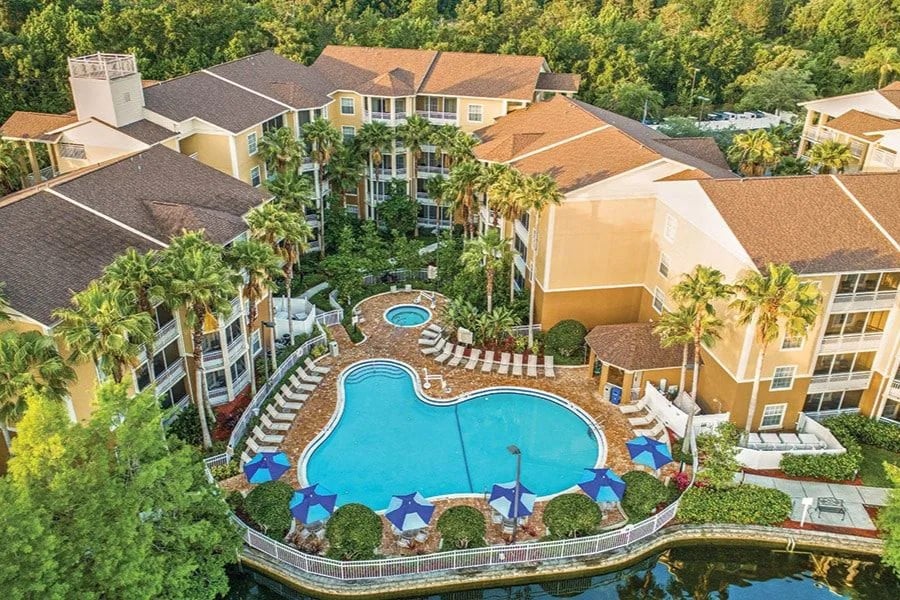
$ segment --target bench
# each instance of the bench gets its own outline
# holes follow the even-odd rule
[[[837,514],[841,515],[843,521],[846,516],[846,509],[843,500],[832,497],[819,497],[816,501],[816,507],[817,513],[821,515],[822,512]]]

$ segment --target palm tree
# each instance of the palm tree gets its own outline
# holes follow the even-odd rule
[[[678,390],[680,394],[685,388],[689,346],[693,339],[693,328],[695,317],[693,310],[686,305],[673,312],[664,312],[653,329],[654,333],[660,337],[661,345],[664,349],[675,346],[682,346],[683,353]]]
[[[769,263],[762,272],[753,271],[741,278],[734,286],[738,296],[730,305],[739,312],[738,322],[742,325],[754,325],[758,351],[753,384],[748,409],[745,432],[751,431],[756,410],[762,368],[769,345],[780,337],[783,331],[786,336],[797,338],[805,337],[818,316],[821,303],[821,295],[818,288],[811,282],[801,280],[789,265]]]
[[[472,237],[474,233],[474,226],[472,216],[476,186],[481,172],[481,164],[475,161],[471,160],[457,164],[451,169],[447,184],[447,192],[451,199],[454,211],[461,210],[463,215],[465,231],[468,238]]]
[[[452,140],[447,152],[449,160],[449,167],[464,161],[474,160],[474,149],[478,144],[478,140],[473,136],[459,129],[456,129],[456,134]]]
[[[448,190],[447,181],[445,177],[438,174],[426,180],[425,185],[426,192],[430,198],[434,201],[437,208],[438,223],[440,224],[443,204]],[[450,228],[451,236],[453,227],[452,218],[451,216]]]
[[[246,359],[251,372],[251,391],[255,396],[256,390],[256,376],[250,340],[250,335],[253,330],[258,314],[257,304],[267,292],[273,288],[273,281],[280,273],[281,262],[272,247],[260,241],[251,239],[234,242],[226,251],[225,257],[227,262],[237,271],[244,274],[244,280],[242,286],[242,297],[249,303],[249,309],[247,313],[244,328],[247,341]]]
[[[445,154],[450,153],[459,132],[459,128],[453,125],[443,125],[433,129],[430,138],[431,144],[435,146],[436,154],[441,157]]]
[[[306,209],[313,205],[314,188],[309,178],[292,170],[284,173],[278,173],[266,182],[266,187],[269,192],[278,199],[285,208],[305,216]]]
[[[493,293],[495,274],[512,256],[508,246],[496,230],[492,229],[483,235],[474,239],[467,241],[459,260],[467,271],[478,273],[484,271],[486,279],[487,312],[493,311]]]
[[[853,69],[859,76],[867,81],[877,81],[876,87],[881,88],[887,85],[896,75],[900,74],[900,51],[896,46],[882,43],[869,48],[862,58],[856,60]]]
[[[9,140],[4,140],[0,139],[0,191],[4,188],[8,193],[27,186],[26,176],[28,172],[27,163],[27,155],[23,146],[19,143]]]
[[[265,133],[259,143],[259,152],[268,167],[279,173],[283,174],[290,170],[297,170],[306,150],[289,127],[282,127]]]
[[[418,115],[411,115],[404,124],[398,126],[396,131],[398,139],[402,141],[407,150],[410,154],[411,162],[410,166],[411,170],[411,186],[410,195],[414,195],[417,178],[418,161],[422,158],[422,146],[430,141],[435,128],[429,121]]]
[[[522,204],[523,198],[518,192],[522,185],[523,177],[519,171],[512,168],[498,169],[499,165],[491,165],[488,169],[494,170],[493,182],[488,189],[488,199],[489,205],[496,215],[500,215],[512,230],[508,241],[511,252],[515,252],[515,223],[527,208]],[[515,300],[515,261],[510,261],[510,283],[509,292],[510,304]]]
[[[312,229],[304,219],[295,213],[286,210],[277,203],[269,202],[250,211],[247,216],[247,222],[250,228],[252,237],[265,243],[281,258],[288,307],[290,307],[292,296],[292,284],[294,273],[294,266],[300,256],[308,250],[308,241],[312,235]],[[294,343],[293,319],[288,319],[290,341]]]
[[[818,172],[824,174],[837,172],[838,173],[843,172],[846,167],[851,163],[854,158],[848,145],[832,140],[828,140],[816,144],[811,147],[808,152],[808,161],[812,168],[818,168]]]
[[[320,256],[325,257],[324,231],[325,227],[325,201],[322,194],[322,178],[325,166],[329,163],[334,150],[341,145],[342,137],[340,131],[326,119],[319,118],[303,125],[302,130],[303,139],[312,149],[311,156],[316,166],[314,173],[315,181],[315,192],[316,202],[319,214],[319,234]]]
[[[375,169],[376,165],[380,169],[385,151],[389,150],[394,138],[392,128],[381,122],[373,121],[362,126],[356,139],[362,151],[367,152],[369,159],[369,178],[371,182],[370,205],[374,210],[375,204],[374,193],[379,181],[378,173]]]
[[[334,150],[326,166],[326,174],[334,189],[338,191],[342,196],[350,191],[357,192],[359,181],[364,175],[363,165],[365,161],[355,147],[351,145],[339,144]]]
[[[71,302],[73,307],[56,310],[53,316],[61,321],[55,329],[65,342],[70,352],[70,358],[77,362],[89,360],[99,367],[100,371],[118,383],[122,382],[126,368],[135,367],[145,346],[153,340],[155,324],[149,313],[137,310],[129,290],[124,289],[119,282],[100,280],[91,282],[84,290],[73,295]]]
[[[67,396],[68,385],[76,379],[74,371],[59,354],[56,343],[52,338],[35,331],[21,333],[7,331],[0,334],[0,428],[7,448],[11,448],[9,429],[10,424],[19,418],[26,408],[26,399],[29,393],[39,394],[49,399],[61,401]]]
[[[193,356],[195,368],[195,402],[201,425],[203,448],[211,448],[211,438],[207,420],[208,400],[205,393],[202,344],[206,320],[227,317],[231,311],[231,300],[237,295],[240,276],[225,262],[221,248],[207,241],[201,232],[186,232],[174,239],[162,254],[161,267],[165,301],[170,308],[183,310],[186,324],[192,331]]]
[[[111,264],[104,269],[104,279],[111,282],[116,282],[124,289],[131,292],[136,309],[153,315],[152,291],[158,283],[158,252],[151,250],[142,254],[133,248],[129,248],[122,254],[116,257]]]
[[[764,174],[767,168],[778,161],[780,150],[772,136],[765,129],[758,129],[735,135],[727,153],[728,158],[737,163],[742,174],[746,176],[760,176]]]

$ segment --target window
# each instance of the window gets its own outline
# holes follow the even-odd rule
[[[397,117],[401,117],[405,116],[406,112],[406,98],[397,98],[394,100],[395,108],[395,112]]]
[[[514,236],[514,246],[516,251],[524,260],[527,256],[527,247],[519,236]]]
[[[342,131],[343,139],[344,143],[351,143],[355,137],[355,127],[351,126],[342,126],[341,131]]]
[[[652,306],[653,310],[659,314],[663,313],[665,302],[665,293],[658,287],[654,289]]]
[[[469,122],[476,122],[480,123],[483,119],[483,106],[476,104],[469,104],[468,107],[468,113],[467,117]]]
[[[528,230],[530,225],[530,215],[527,211],[523,212],[519,215],[519,222],[523,225],[526,230]]]
[[[787,404],[775,404],[765,406],[760,424],[760,429],[778,429],[782,427],[785,411],[786,413]]]
[[[780,390],[788,390],[792,388],[795,374],[796,372],[796,366],[790,365],[792,366],[784,366],[776,367],[773,373],[773,376],[770,387],[771,391]]]
[[[676,218],[671,215],[667,215],[665,223],[664,235],[667,240],[671,242],[674,242],[676,238],[678,224]]]
[[[805,337],[792,337],[785,334],[782,344],[782,350],[794,350],[802,348],[805,342]]]
[[[668,258],[664,253],[660,253],[659,259],[658,270],[659,274],[663,276],[664,278],[668,278],[669,274],[669,267]]]
[[[340,105],[341,114],[346,115],[351,115],[355,114],[355,102],[353,98],[343,97],[345,98],[341,98]]]
[[[828,411],[847,410],[858,410],[859,405],[863,394],[863,390],[851,390],[847,391],[840,391],[808,394],[803,407],[803,411],[815,413]]]
[[[248,153],[251,157],[256,154],[258,150],[258,138],[257,133],[253,132],[248,134],[247,141],[248,149]]]
[[[259,166],[255,166],[250,169],[250,182],[253,187],[259,187],[261,183],[261,175]]]
[[[284,127],[284,119],[283,115],[279,115],[267,121],[262,124],[262,129],[264,134]]]

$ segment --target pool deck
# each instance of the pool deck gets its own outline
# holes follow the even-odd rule
[[[363,321],[359,327],[368,338],[355,346],[341,325],[329,328],[340,349],[340,356],[323,358],[321,364],[333,367],[302,408],[281,446],[296,466],[304,450],[329,421],[336,410],[338,377],[345,367],[357,361],[376,358],[390,358],[408,363],[421,377],[425,367],[430,374],[439,372],[448,383],[451,391],[443,393],[437,385],[428,390],[429,395],[439,398],[449,398],[486,387],[510,385],[528,387],[553,393],[575,403],[594,419],[604,432],[607,445],[607,465],[620,474],[635,469],[624,443],[635,436],[626,418],[616,407],[601,399],[594,380],[589,377],[588,367],[556,367],[556,378],[507,376],[444,366],[421,354],[418,344],[419,332],[429,324],[416,327],[395,327],[383,319],[384,311],[395,304],[413,303],[418,292],[397,292],[372,297],[359,304]],[[434,550],[437,535],[432,535],[429,541],[412,550],[401,550],[395,543],[389,527],[385,527],[385,553],[394,555]],[[436,501],[437,510],[431,523],[436,522],[442,511],[453,505],[464,504],[479,507],[488,517],[491,512],[484,499],[465,498]],[[537,539],[545,534],[541,521],[542,502],[538,504],[520,540]],[[488,526],[489,543],[500,543],[504,541],[497,526]],[[298,486],[296,469],[292,469],[286,479],[292,486]],[[438,319],[445,299],[438,297],[433,321]],[[621,521],[621,516],[615,513],[605,516],[604,524]],[[675,474],[678,465],[670,465],[662,470],[661,476]],[[514,463],[510,460],[510,480],[514,473]]]

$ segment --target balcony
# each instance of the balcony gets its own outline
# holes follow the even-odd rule
[[[841,391],[860,390],[864,390],[868,388],[871,382],[872,375],[872,371],[860,371],[862,372],[835,373],[824,375],[814,375],[810,380],[809,388],[807,393],[836,392]]]
[[[153,345],[154,351],[158,351],[168,345],[178,337],[178,329],[176,320],[172,319],[161,327],[156,331]],[[137,362],[142,363],[147,360],[147,356],[146,349],[142,349]]]
[[[900,375],[896,376],[889,386],[887,395],[891,399],[900,402]]]
[[[814,143],[818,143],[835,139],[835,134],[833,130],[824,127],[814,126],[809,126],[804,128],[802,135],[804,138]]]
[[[821,344],[820,351],[825,352],[851,352],[876,351],[880,346],[883,336],[883,332],[872,332],[868,333],[834,335],[830,336],[826,335],[823,339]]]
[[[436,175],[440,175],[447,176],[449,173],[449,169],[445,167],[437,165],[421,165],[417,165],[417,176],[422,177],[430,177]]]
[[[217,388],[209,389],[207,393],[210,404],[214,406],[224,404],[228,402],[229,396],[227,387],[219,387]]]
[[[245,347],[244,338],[242,335],[237,337],[229,344],[227,348],[229,363],[233,363],[237,358],[245,353]]]
[[[514,226],[515,232],[519,239],[520,239],[524,246],[528,247],[528,231],[521,221],[517,219]]]
[[[373,169],[374,176],[382,180],[385,180],[385,178],[390,178],[392,175],[392,170],[390,167],[384,168],[386,167],[378,167]]]
[[[364,113],[364,122],[381,122],[389,125],[394,126],[404,123],[408,117],[405,111],[398,111],[394,113],[378,111],[370,111],[366,110]]]
[[[897,290],[886,290],[874,292],[862,292],[841,294],[837,294],[834,299],[830,312],[834,313],[847,312],[864,312],[876,310],[888,310],[892,308],[897,295]]]
[[[249,370],[242,373],[237,379],[233,381],[232,385],[233,393],[236,396],[247,387],[250,383]]]
[[[164,371],[155,377],[156,391],[159,394],[163,393],[170,388],[185,375],[185,369],[183,360],[180,359],[171,365]]]
[[[416,114],[436,124],[455,124],[457,120],[457,116],[456,112],[446,112],[417,110]]]
[[[430,197],[426,192],[416,191],[416,200],[421,203],[428,204],[435,204]]]
[[[204,370],[210,370],[222,367],[224,364],[224,357],[221,348],[217,349],[204,351],[202,355],[203,365]]]
[[[893,170],[897,162],[897,153],[880,147],[877,147],[872,150],[869,162],[869,166],[881,169],[888,169]]]

